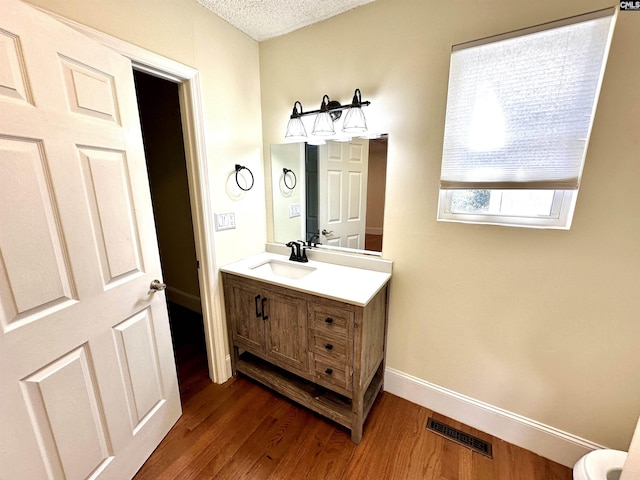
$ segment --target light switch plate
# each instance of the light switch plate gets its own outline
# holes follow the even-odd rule
[[[227,230],[236,228],[235,219],[235,213],[231,212],[232,213],[225,213],[215,214],[216,224],[216,231]]]
[[[299,217],[301,214],[301,208],[300,204],[290,204],[289,207],[289,218]]]

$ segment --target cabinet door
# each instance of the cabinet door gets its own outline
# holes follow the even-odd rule
[[[265,289],[264,294],[266,300],[264,313],[267,317],[265,322],[266,330],[266,355],[276,363],[287,365],[305,372],[308,372],[308,356],[307,352],[308,338],[306,301],[290,296],[270,291]]]
[[[265,337],[265,332],[264,321],[262,313],[262,297],[259,289],[231,280],[228,288],[229,296],[229,313],[233,340],[235,344],[240,345],[254,352],[260,353],[264,353]]]

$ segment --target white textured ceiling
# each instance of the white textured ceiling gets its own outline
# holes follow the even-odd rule
[[[321,21],[375,0],[195,0],[257,41],[261,41],[291,32],[295,30]]]

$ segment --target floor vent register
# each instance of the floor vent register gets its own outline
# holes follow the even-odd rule
[[[431,431],[483,455],[492,458],[492,447],[490,443],[456,429],[436,420],[432,418],[428,418],[426,428]]]

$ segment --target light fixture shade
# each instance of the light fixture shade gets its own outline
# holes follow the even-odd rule
[[[292,140],[297,139],[305,139],[307,136],[306,130],[302,121],[301,117],[292,117],[289,121],[287,127],[285,137]]]
[[[334,135],[335,131],[332,118],[329,111],[321,111],[316,117],[313,128],[312,133],[314,135],[325,136]]]
[[[344,118],[342,131],[346,133],[351,133],[355,134],[365,132],[367,131],[366,119],[362,110],[360,107],[353,107],[349,109]]]

